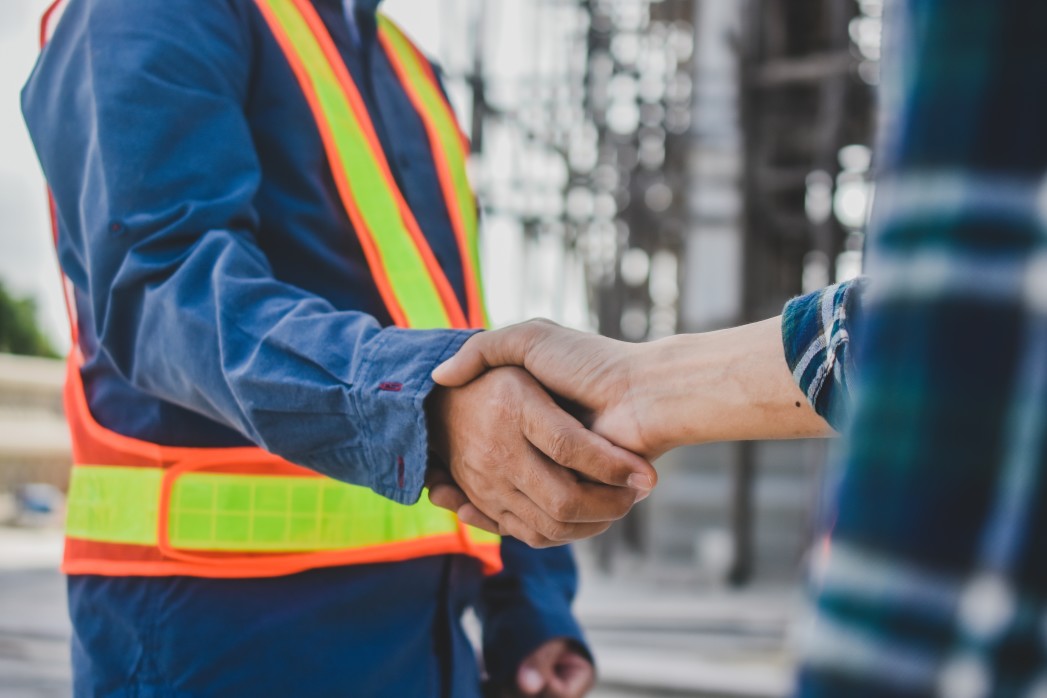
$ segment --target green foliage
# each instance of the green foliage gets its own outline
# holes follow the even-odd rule
[[[9,294],[0,281],[0,352],[5,353],[56,358],[58,354],[37,324],[37,310],[35,301],[31,298],[17,298]]]

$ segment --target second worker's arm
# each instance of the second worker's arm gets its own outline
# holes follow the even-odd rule
[[[834,286],[790,301],[781,317],[716,332],[676,336],[645,344],[631,344],[567,329],[545,321],[534,321],[472,337],[456,356],[433,373],[438,384],[462,385],[491,367],[520,364],[538,378],[550,391],[576,404],[592,428],[612,441],[652,459],[677,446],[718,441],[829,436],[845,424],[854,375],[851,335],[857,328],[865,282],[861,280]],[[434,501],[459,511],[472,522],[492,529],[496,520],[479,516],[466,505],[467,496],[443,486],[432,493]]]

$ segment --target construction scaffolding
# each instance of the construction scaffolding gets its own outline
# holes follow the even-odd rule
[[[472,174],[485,210],[485,264],[507,290],[502,298],[492,289],[495,320],[541,315],[628,341],[646,341],[684,331],[702,331],[776,315],[789,296],[854,275],[859,266],[867,205],[882,0],[444,0],[441,58],[451,93],[469,127],[473,151]],[[716,456],[731,481],[727,522],[733,544],[728,578],[741,583],[751,576],[756,547],[754,490],[759,468],[758,444],[742,444]],[[646,524],[657,497],[598,542],[605,568],[622,546],[646,554],[657,554],[659,533]]]
[[[741,64],[741,120],[745,157],[742,182],[744,206],[742,321],[751,322],[775,315],[790,297],[854,276],[860,268],[870,189],[871,146],[874,130],[874,86],[878,81],[882,0],[746,0],[743,7],[739,48]],[[753,571],[755,510],[753,496],[757,465],[756,444],[743,443],[736,445],[737,459],[734,469],[732,524],[736,549],[731,577],[734,582],[747,582]]]

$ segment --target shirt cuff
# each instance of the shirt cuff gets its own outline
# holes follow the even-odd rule
[[[515,679],[518,669],[525,659],[543,644],[555,639],[566,639],[584,656],[595,665],[592,654],[587,645],[581,628],[574,617],[568,604],[558,604],[551,602],[539,607],[526,603],[507,609],[502,609],[495,620],[488,621],[485,631],[484,652],[485,667],[490,681],[497,686],[515,685]]]
[[[383,329],[359,364],[358,375],[354,377],[350,395],[356,414],[352,417],[364,437],[356,447],[338,449],[295,460],[300,463],[337,479],[366,486],[381,495],[402,504],[414,504],[420,497],[429,460],[429,437],[424,402],[435,385],[430,376],[433,369],[454,355],[475,330],[415,330],[392,327]]]
[[[814,409],[837,431],[842,430],[847,420],[850,397],[850,358],[848,354],[853,323],[850,315],[857,315],[857,302],[865,280],[858,279],[839,284],[793,299],[786,304],[782,316],[782,331],[785,356],[794,378]]]
[[[549,641],[560,638],[567,640],[593,663],[592,655],[585,642],[584,634],[571,609],[577,585],[577,572],[570,546],[535,550],[514,538],[502,538],[502,558],[506,568],[500,574],[486,579],[479,609],[484,628],[483,644],[485,667],[492,683],[499,686],[514,685],[517,671],[522,662],[539,647]]]

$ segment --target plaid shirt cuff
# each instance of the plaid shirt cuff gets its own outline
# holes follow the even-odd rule
[[[838,284],[794,299],[786,304],[782,317],[782,330],[786,359],[796,381],[812,406],[836,431],[842,431],[848,419],[853,358],[849,349],[854,325],[860,310],[860,297],[866,280],[858,279]]]

